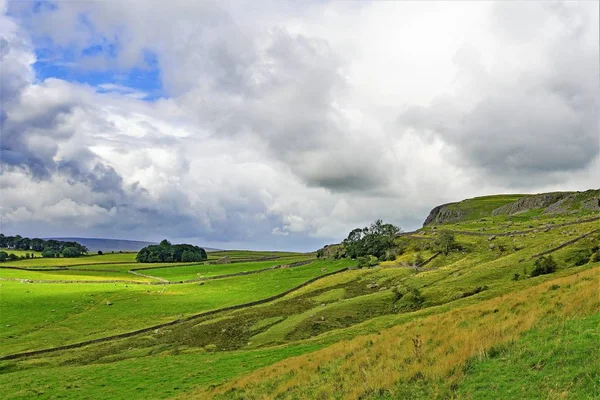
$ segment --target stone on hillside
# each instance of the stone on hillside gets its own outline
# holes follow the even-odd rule
[[[379,285],[376,283],[371,283],[369,284],[368,284],[365,286],[369,289],[373,289],[378,287]]]
[[[110,301],[107,301],[106,304],[108,306],[110,306],[114,304]]]
[[[489,241],[491,241],[495,239],[496,237],[497,236],[493,235],[489,237],[488,240]]]

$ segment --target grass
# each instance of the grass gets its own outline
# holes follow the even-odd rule
[[[182,281],[235,273],[260,270],[284,264],[312,260],[311,256],[295,257],[285,258],[283,261],[280,259],[268,261],[262,261],[239,263],[208,265],[192,265],[179,267],[161,268],[155,268],[147,270],[139,270],[139,272],[153,276],[159,277],[171,281]]]
[[[449,398],[465,374],[461,366],[474,357],[485,357],[492,347],[518,339],[522,333],[537,327],[545,327],[570,318],[579,318],[600,312],[597,291],[600,267],[582,273],[554,280],[511,295],[510,300],[500,297],[467,307],[419,319],[384,330],[375,335],[361,336],[349,341],[335,344],[313,353],[286,360],[214,389],[209,389],[183,396],[179,398],[217,398],[238,399],[299,397],[304,398]],[[561,286],[561,290],[550,290],[555,285]]]
[[[26,256],[26,254],[30,254],[28,255],[34,254],[35,257],[41,257],[41,252],[30,250],[20,250],[14,249],[0,248],[0,251],[3,251],[9,254],[14,254],[17,256]]]
[[[10,281],[2,281],[0,288],[2,302],[2,324],[0,328],[0,339],[3,343],[2,354],[38,349],[91,339],[141,328],[200,312],[248,302],[268,297],[294,287],[309,279],[324,274],[322,262],[294,268],[261,272],[259,280],[252,275],[208,281],[203,285],[193,284],[155,286],[116,284],[26,284]],[[345,267],[342,262],[329,271]],[[108,301],[113,305],[107,306]]]
[[[136,253],[108,253],[101,255],[90,255],[72,258],[65,258],[61,257],[57,258],[47,258],[37,257],[33,259],[28,259],[13,261],[9,261],[3,262],[0,266],[16,266],[25,268],[28,267],[45,267],[68,266],[85,264],[112,263],[135,262]]]
[[[272,302],[207,316],[124,339],[17,360],[0,361],[0,397],[5,398],[213,398],[227,399],[348,398],[375,399],[410,398],[592,398],[599,363],[588,352],[598,338],[592,327],[597,326],[600,304],[596,291],[600,283],[600,263],[585,259],[600,242],[600,232],[551,253],[559,268],[552,274],[529,278],[537,254],[598,228],[598,220],[547,230],[547,226],[600,215],[577,209],[574,214],[546,215],[536,210],[513,216],[488,216],[489,211],[514,199],[506,195],[467,200],[464,204],[473,219],[422,230],[417,234],[425,239],[400,238],[408,245],[403,255],[376,268],[348,271],[321,279]],[[354,265],[353,260],[318,260],[304,266],[189,284],[148,286],[113,283],[65,284],[42,284],[0,281],[0,338],[3,354],[70,343],[132,330],[204,311],[269,297],[314,277]],[[95,265],[97,255],[81,258],[93,262],[62,271],[17,271],[0,268],[0,277],[111,277],[130,276],[128,269],[144,267],[140,272],[176,281],[260,269],[311,257],[306,254],[270,252],[229,251],[209,254],[210,262],[227,255],[239,263],[216,265],[130,264],[122,259]],[[462,250],[440,255],[419,270],[409,267],[418,253],[425,259],[436,253],[431,244],[439,229],[453,229]],[[573,204],[591,199],[589,192],[576,197]],[[528,231],[492,238],[494,233]],[[468,235],[474,231],[484,236]]]
[[[144,282],[150,282],[156,280],[123,272],[88,271],[68,270],[35,271],[31,271],[8,269],[0,269],[0,278],[31,280],[64,281],[95,281],[118,280],[122,280]]]
[[[533,329],[517,340],[495,347],[489,351],[485,357],[475,358],[468,362],[464,377],[458,384],[457,392],[461,398],[473,399],[522,398],[591,399],[600,396],[598,385],[600,381],[600,355],[597,347],[600,342],[600,314],[594,314],[583,318],[567,320],[542,328]]]

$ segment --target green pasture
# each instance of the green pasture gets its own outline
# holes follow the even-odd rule
[[[246,262],[242,263],[204,265],[192,265],[177,267],[173,267],[146,269],[139,270],[139,272],[152,276],[158,277],[172,281],[182,281],[194,279],[199,279],[203,277],[209,277],[244,272],[254,271],[281,265],[310,260],[314,258],[310,256],[302,256],[298,257],[288,257],[284,259],[279,259],[267,261]]]
[[[129,331],[172,320],[192,314],[266,298],[299,285],[307,280],[347,266],[352,262],[339,262],[331,264],[325,261],[299,267],[269,271],[258,274],[207,281],[202,284],[160,285],[159,286],[116,284],[42,284],[1,281],[0,294],[2,301],[0,336],[3,354],[56,346]]]

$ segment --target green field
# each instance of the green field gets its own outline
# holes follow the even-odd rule
[[[12,360],[0,360],[0,397],[10,399],[44,398],[269,399],[359,399],[434,398],[484,399],[551,398],[584,399],[598,397],[600,358],[592,351],[598,341],[600,269],[598,221],[582,222],[600,214],[591,210],[545,216],[539,209],[512,215],[490,216],[491,210],[515,200],[511,194],[469,200],[461,203],[470,210],[463,220],[425,229],[396,239],[404,253],[371,269],[355,269],[356,260],[319,259],[300,267],[260,270],[312,258],[310,254],[238,251],[209,253],[209,261],[228,255],[239,263],[206,265],[128,264],[121,254],[81,257],[90,263],[58,271],[34,271],[0,268],[0,288],[1,309],[0,338],[2,355],[63,345],[118,334],[176,320],[177,324],[153,329],[134,336]],[[280,294],[318,276],[322,278],[272,301],[182,321],[187,316],[263,299]],[[452,229],[460,248],[443,255],[433,246],[440,229]],[[558,266],[553,273],[530,277],[539,253],[549,251]],[[169,284],[128,273],[130,269],[171,282],[205,278],[216,278],[195,283]],[[421,268],[413,265],[418,254],[423,259],[437,256]],[[247,271],[256,273],[219,279],[220,275]],[[90,281],[86,283],[34,283],[38,281]],[[102,281],[136,280],[140,285]],[[99,257],[109,257],[107,264],[98,264]],[[584,195],[571,202],[587,201]],[[350,267],[345,272],[323,276]]]
[[[25,268],[30,267],[45,267],[68,266],[86,264],[96,264],[105,263],[103,264],[130,262],[135,264],[136,253],[108,253],[101,255],[91,255],[72,258],[65,258],[61,257],[55,258],[38,258],[13,261],[7,261],[0,264],[0,266],[16,266]]]
[[[27,284],[11,281],[2,281],[0,291],[2,298],[2,325],[0,329],[0,339],[3,343],[2,350],[3,354],[67,344],[137,329],[200,312],[253,301],[268,297],[294,287],[311,278],[324,274],[322,269],[326,263],[329,273],[353,263],[348,261],[333,263],[321,262],[294,268],[269,271],[260,274],[260,280],[251,275],[207,281],[202,285],[195,284],[151,286],[143,285],[129,285],[121,283],[107,284]]]
[[[145,269],[137,271],[150,275],[166,279],[170,281],[182,281],[229,274],[244,272],[254,271],[281,265],[312,260],[312,256],[288,257],[283,259],[279,259],[268,261],[261,261],[226,264],[204,265],[195,265],[176,267]]]
[[[0,278],[31,280],[68,281],[93,281],[116,280],[124,280],[146,282],[155,281],[155,280],[131,274],[126,272],[91,271],[71,270],[33,271],[9,269],[5,268],[0,270]]]

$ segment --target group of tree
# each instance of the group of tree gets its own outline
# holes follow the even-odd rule
[[[57,257],[61,256],[66,257],[78,257],[88,252],[88,248],[74,241],[61,241],[52,239],[48,240],[37,238],[32,239],[18,235],[14,236],[5,236],[4,234],[0,234],[0,248],[29,251],[27,250],[42,252],[42,257]]]
[[[394,240],[397,234],[401,232],[400,228],[391,224],[385,224],[382,220],[378,220],[368,227],[355,229],[350,232],[348,236],[343,242],[347,257],[354,259],[361,257],[373,256],[378,259],[385,257],[387,251],[394,246]]]
[[[162,240],[159,245],[152,245],[142,248],[138,253],[135,260],[142,263],[163,262],[199,262],[207,260],[207,254],[204,249],[194,245],[186,244],[178,244],[172,245],[168,240]]]

